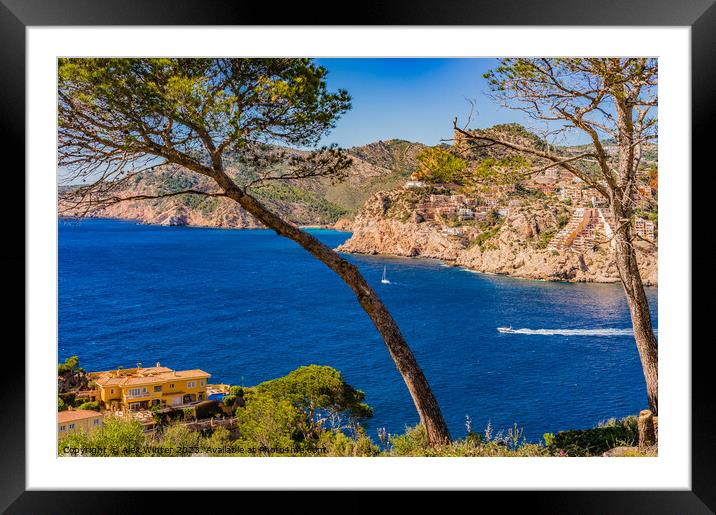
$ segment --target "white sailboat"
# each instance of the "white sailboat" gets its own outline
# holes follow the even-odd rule
[[[386,267],[384,266],[383,274],[382,276],[381,283],[384,284],[391,284],[386,275]]]

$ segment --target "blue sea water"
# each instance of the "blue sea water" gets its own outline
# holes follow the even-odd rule
[[[97,370],[161,363],[175,369],[200,368],[212,374],[212,382],[251,385],[286,374],[303,364],[329,365],[341,371],[348,383],[363,390],[375,413],[368,430],[375,441],[377,427],[396,434],[419,421],[407,390],[379,336],[348,287],[338,277],[295,244],[266,230],[247,231],[151,226],[116,220],[59,221],[59,360],[77,354],[84,369]],[[620,285],[551,283],[472,273],[431,260],[349,256],[379,293],[397,321],[432,386],[454,437],[465,436],[467,415],[478,433],[489,423],[496,429],[519,425],[531,442],[540,439],[543,433],[592,426],[605,419],[633,414],[646,407],[644,380],[630,328],[627,305]],[[348,233],[316,229],[312,233],[333,248],[349,237]],[[657,289],[647,290],[656,327]],[[498,333],[500,325],[525,330],[510,334]],[[391,284],[380,284],[384,266]]]

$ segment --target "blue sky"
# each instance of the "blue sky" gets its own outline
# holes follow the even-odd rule
[[[494,104],[486,94],[489,90],[483,74],[497,65],[497,59],[457,58],[320,58],[315,61],[328,69],[327,83],[330,90],[345,88],[352,97],[352,109],[338,120],[336,127],[321,143],[338,143],[342,147],[358,146],[379,140],[396,138],[433,145],[452,136],[452,122],[454,117],[464,121],[471,110],[466,98],[476,99],[477,110],[469,127],[474,128],[488,127],[497,123],[519,122],[529,126],[529,121],[523,113],[503,108]]]

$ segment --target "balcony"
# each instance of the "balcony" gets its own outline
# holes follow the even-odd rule
[[[141,392],[138,394],[128,394],[124,396],[125,401],[126,400],[143,399],[149,398],[152,396],[152,392],[146,391],[148,392]]]

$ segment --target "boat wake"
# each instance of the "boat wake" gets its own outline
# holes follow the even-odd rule
[[[515,334],[536,335],[583,336],[628,336],[633,334],[632,328],[620,329],[615,328],[593,329],[532,329],[526,328],[514,329],[510,327],[497,327],[499,333]]]

